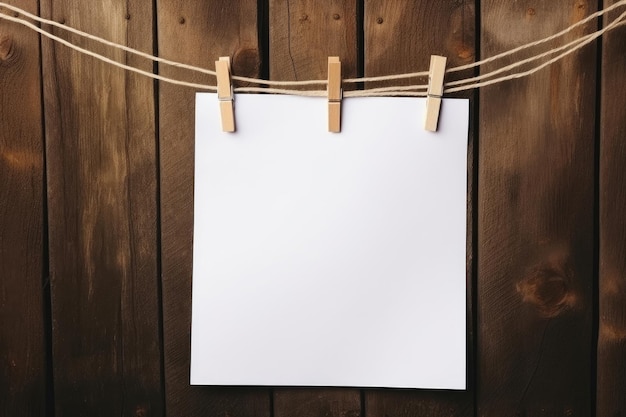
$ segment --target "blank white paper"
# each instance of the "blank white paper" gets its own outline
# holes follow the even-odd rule
[[[236,133],[222,133],[217,95],[199,92],[196,104],[191,385],[333,386],[465,389],[466,383],[466,217],[468,100],[443,99],[438,133],[423,130],[425,100],[412,98],[349,98],[342,101],[342,133],[327,133],[327,102],[323,98],[265,95],[236,95]]]

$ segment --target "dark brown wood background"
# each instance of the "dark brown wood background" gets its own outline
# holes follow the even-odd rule
[[[0,21],[0,415],[5,416],[340,417],[477,416],[626,416],[626,221],[626,28],[617,29],[599,41],[532,76],[467,93],[472,109],[468,195],[468,390],[460,392],[418,390],[257,387],[190,387],[189,382],[193,197],[194,90],[159,83],[118,69],[53,43],[16,24]],[[10,0],[12,4],[53,20],[162,57],[211,68],[217,56],[231,55],[235,74],[283,80],[325,79],[327,55],[340,55],[345,77],[392,74],[427,69],[430,54],[447,55],[450,66],[471,62],[557,32],[596,10],[603,4],[589,0],[395,0],[154,0]],[[59,35],[125,63],[168,76],[212,84],[214,80],[152,63],[55,30]],[[572,39],[596,28],[595,22],[568,36]]]

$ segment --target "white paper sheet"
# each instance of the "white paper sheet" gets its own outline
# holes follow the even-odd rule
[[[344,99],[342,107],[342,133],[327,133],[327,104],[323,98],[262,95],[237,95],[236,100],[236,133],[221,133],[218,102],[214,94],[198,93],[196,108],[195,192],[192,321],[191,384],[199,385],[335,386],[464,389],[466,382],[466,181],[468,100],[444,99],[437,134],[423,130],[425,100],[412,98],[376,98]]]

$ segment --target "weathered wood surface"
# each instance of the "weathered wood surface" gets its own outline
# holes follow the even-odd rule
[[[392,2],[380,0],[365,1],[364,16],[364,64],[366,76],[390,75],[428,70],[431,55],[442,55],[448,57],[447,68],[473,62],[475,55],[475,39],[476,21],[474,1],[468,0],[444,3],[431,0]],[[472,76],[471,71],[447,76],[445,81]],[[427,77],[420,79],[414,78],[404,82],[407,83],[427,84]],[[385,85],[398,85],[403,81],[393,80]],[[380,85],[373,82],[369,87]]]
[[[163,415],[157,252],[157,180],[154,89],[151,81],[71,51],[63,46],[44,40],[44,99],[47,163],[49,226],[49,253],[52,302],[55,416]],[[42,4],[42,15],[111,40],[148,52],[152,52],[152,5],[146,2],[110,0],[85,3],[75,0],[44,0]],[[123,62],[149,70],[152,64],[91,43],[89,47]],[[77,37],[68,37],[74,44],[88,46]]]
[[[293,416],[306,417],[315,417],[319,416],[330,417],[357,417],[362,416],[360,395],[358,390],[347,388],[283,388],[274,390],[273,417],[289,417]]]
[[[270,416],[270,394],[268,389],[246,389],[189,386],[193,211],[194,124],[195,90],[161,83],[159,87],[159,113],[161,233],[162,278],[164,334],[166,409],[168,415],[181,417],[205,415],[212,416]],[[194,0],[158,2],[158,47],[160,56],[207,68],[214,68],[214,62],[221,56],[230,56],[234,75],[259,76],[260,58],[257,29],[257,0]],[[162,65],[158,68],[161,75],[215,85],[215,78],[203,77]]]
[[[299,1],[269,0],[269,62],[271,79],[282,80],[298,80],[327,79],[327,57],[332,56],[339,56],[342,66],[342,78],[354,77],[358,74],[357,40],[357,31],[360,24],[358,2],[340,2],[329,0],[316,1],[312,0]]]
[[[626,86],[626,28],[620,28],[606,35],[603,41],[602,55],[601,122],[600,138],[599,181],[599,311],[597,381],[597,416],[613,416],[626,415],[626,222],[624,218],[626,207],[626,114],[626,99],[623,93]],[[607,15],[606,22],[617,17],[622,11]],[[605,2],[605,7],[616,2]]]
[[[475,7],[473,1],[443,3],[430,0],[411,2],[392,2],[381,0],[365,1],[364,18],[364,56],[365,76],[373,76],[414,72],[428,69],[431,55],[442,55],[448,57],[447,68],[473,62],[475,55]],[[468,391],[439,392],[423,390],[365,390],[365,408],[368,417],[401,416],[474,416],[473,387],[473,365],[472,296],[472,246],[473,164],[473,136],[470,131],[468,170],[468,221],[467,272],[468,306],[467,310],[468,324]],[[471,76],[472,71],[446,76],[446,81]],[[409,80],[413,83],[426,84],[427,78]],[[399,81],[389,81],[385,85],[399,85]],[[383,85],[383,83],[371,83],[368,87]],[[462,97],[471,97],[470,92]]]
[[[269,50],[270,78],[277,80],[294,80],[327,79],[328,56],[336,56],[340,58],[343,78],[357,76],[358,65],[357,46],[357,30],[359,11],[357,2],[340,2],[329,0],[318,1],[312,0],[296,2],[277,0],[269,0]],[[302,416],[355,417],[360,416],[360,392],[355,389],[275,389],[274,394],[274,417]]]
[[[592,324],[594,272],[594,149],[596,68],[594,46],[588,48],[530,77],[480,89],[479,165],[478,284],[477,412],[479,416],[537,416],[550,415],[589,416],[592,411]],[[536,39],[540,39],[568,26],[596,9],[593,1],[559,1],[542,4],[530,1],[487,0],[481,3],[481,54],[486,57]],[[570,35],[570,39],[592,29],[591,25]]]
[[[39,44],[37,35],[22,27],[5,21],[0,21],[0,400],[0,416],[43,416],[46,412],[46,396],[47,384],[46,365],[44,297],[47,297],[47,287],[45,255],[44,192],[44,161],[41,105]],[[33,12],[37,10],[37,2],[29,0],[11,1],[10,3]]]
[[[480,181],[468,183],[468,318],[469,392],[390,390],[189,387],[193,205],[194,90],[150,82],[43,40],[43,98],[37,36],[18,26],[0,20],[0,392],[0,415],[53,415],[70,415],[275,416],[424,416],[593,415],[593,391],[597,393],[596,415],[609,416],[626,413],[626,352],[624,314],[626,227],[622,219],[626,200],[623,166],[626,162],[624,101],[625,29],[612,32],[602,41],[602,91],[595,90],[598,66],[593,45],[532,76],[480,90],[478,166],[468,168]],[[430,54],[447,55],[449,67],[473,61],[478,33],[483,58],[555,32],[591,13],[598,4],[588,0],[549,2],[485,0],[474,15],[474,1],[337,1],[235,0],[145,2],[41,0],[42,15],[131,46],[169,58],[210,68],[221,54],[233,57],[233,73],[284,80],[325,79],[328,55],[340,55],[345,77],[399,73],[427,69]],[[151,63],[63,34],[76,43],[150,71]],[[159,65],[158,73],[211,84],[215,80]],[[13,4],[36,12],[36,1],[13,0]],[[474,208],[478,221],[476,250],[471,246]],[[53,316],[46,305],[48,260]],[[46,160],[43,151],[41,108],[45,112]],[[598,331],[597,384],[592,360]],[[595,120],[596,96],[601,97],[600,121]],[[46,360],[53,361],[54,381],[46,371]],[[474,135],[470,135],[470,162],[474,161]],[[46,358],[46,343],[52,344],[53,358]],[[478,275],[471,274],[476,251]],[[593,30],[593,24],[567,38]],[[471,305],[474,280],[477,304]],[[594,267],[594,253],[598,253],[599,271]]]

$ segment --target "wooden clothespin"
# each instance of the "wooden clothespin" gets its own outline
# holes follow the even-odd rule
[[[228,57],[220,57],[218,61],[215,60],[217,84],[217,92],[220,108],[222,127],[223,132],[235,132],[234,105],[234,99],[233,88],[231,79],[230,58]]]
[[[337,133],[341,131],[341,102],[342,98],[341,75],[341,65],[339,57],[328,57],[328,128],[329,132]]]
[[[447,58],[442,56],[431,55],[429,74],[429,80],[427,93],[426,106],[425,129],[433,132],[437,131],[437,127],[444,88],[444,82],[445,70]]]

